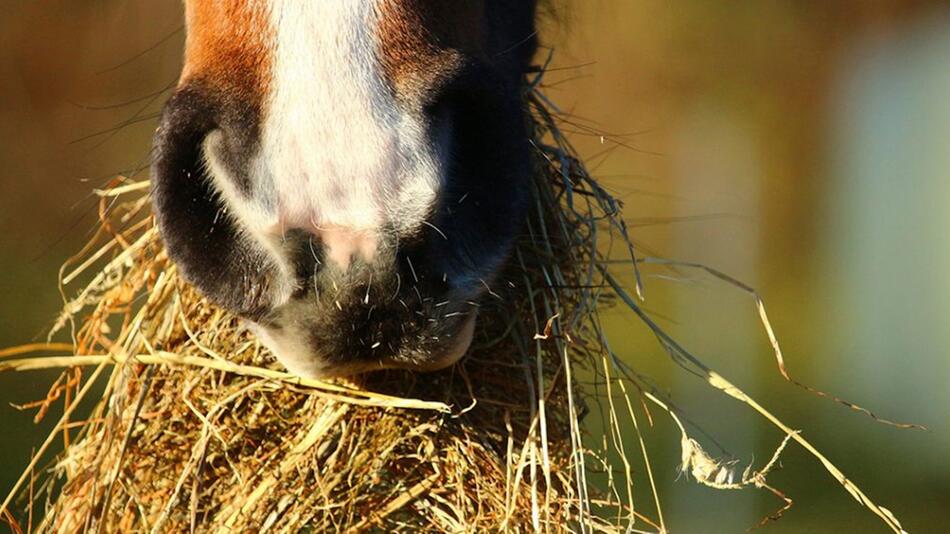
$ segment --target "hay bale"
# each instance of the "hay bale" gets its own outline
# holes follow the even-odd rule
[[[120,181],[102,192],[102,228],[92,243],[64,267],[64,285],[101,268],[77,296],[69,300],[56,328],[72,328],[75,354],[59,362],[46,357],[41,365],[70,367],[56,387],[71,392],[70,406],[76,406],[104,370],[110,375],[100,399],[56,460],[44,483],[23,494],[20,503],[42,520],[38,532],[214,531],[402,531],[563,530],[585,525],[618,532],[632,516],[630,509],[601,518],[592,513],[580,427],[586,396],[572,381],[573,366],[590,366],[602,343],[594,318],[600,296],[593,289],[594,263],[599,257],[595,235],[602,220],[619,222],[616,202],[587,175],[553,127],[553,120],[532,88],[526,100],[535,112],[535,143],[538,148],[532,211],[508,268],[481,307],[479,328],[469,355],[451,370],[430,374],[388,371],[330,383],[293,377],[233,317],[207,302],[182,280],[166,255],[150,216],[145,182]],[[602,494],[598,507],[623,509],[621,502]],[[91,376],[82,375],[81,367],[96,369]]]
[[[531,212],[507,268],[480,307],[479,324],[470,353],[451,369],[427,375],[391,370],[330,382],[293,377],[229,314],[211,305],[181,280],[165,253],[149,212],[148,183],[121,179],[99,193],[101,228],[88,245],[62,268],[60,281],[66,305],[51,335],[68,328],[73,343],[32,345],[0,351],[0,359],[40,350],[70,351],[68,355],[0,360],[0,370],[66,369],[38,406],[37,420],[61,400],[64,413],[0,507],[0,517],[16,531],[61,532],[510,531],[667,532],[660,500],[633,401],[650,402],[669,415],[681,434],[681,470],[703,485],[724,490],[755,488],[771,491],[782,502],[780,510],[762,521],[778,519],[793,501],[765,481],[787,444],[794,441],[812,455],[845,490],[895,532],[904,531],[894,514],[875,503],[804,437],[686,349],[659,327],[611,272],[613,246],[623,249],[637,296],[640,291],[639,262],[699,270],[750,294],[784,378],[821,395],[791,379],[761,299],[748,285],[702,265],[636,257],[617,202],[586,171],[557,127],[557,113],[537,90],[543,71],[529,81],[525,101],[532,113],[533,144],[537,148]],[[598,320],[598,309],[619,299],[653,332],[670,357],[716,390],[750,407],[781,431],[783,439],[762,469],[742,468],[734,458],[713,459],[687,431],[667,397],[612,352]],[[585,440],[581,424],[588,405],[597,402],[603,411],[608,435]],[[649,512],[633,508],[633,462],[639,463],[653,497]],[[60,435],[64,448],[41,474],[35,471]],[[80,407],[88,405],[94,392],[100,396],[82,420],[75,420]],[[573,378],[580,373],[599,387],[582,389]],[[83,278],[87,284],[69,299],[65,289]],[[876,418],[865,409],[832,396],[833,400]],[[638,445],[624,444],[624,434],[639,437]]]

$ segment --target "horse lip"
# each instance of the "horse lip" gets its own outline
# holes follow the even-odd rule
[[[450,367],[462,358],[467,352],[473,340],[478,315],[472,312],[457,331],[452,336],[451,343],[441,351],[437,357],[432,359],[407,361],[389,357],[380,360],[345,363],[328,363],[313,355],[309,348],[297,346],[295,351],[284,343],[278,342],[281,329],[259,323],[248,321],[247,326],[266,346],[270,347],[281,363],[291,374],[310,379],[324,379],[350,376],[372,371],[391,369],[400,369],[418,372],[434,372]]]
[[[407,369],[425,372],[437,371],[451,366],[461,359],[467,352],[473,340],[475,328],[477,320],[477,315],[473,312],[454,336],[454,343],[447,349],[443,355],[436,359],[426,363],[406,366]]]

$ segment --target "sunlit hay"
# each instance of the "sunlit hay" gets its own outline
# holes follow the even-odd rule
[[[876,505],[805,439],[675,342],[639,307],[639,263],[616,201],[589,175],[557,128],[559,114],[537,90],[542,71],[531,74],[524,99],[531,113],[537,159],[530,214],[506,272],[489,286],[470,354],[450,370],[431,374],[384,372],[330,383],[293,377],[232,316],[211,305],[181,280],[165,254],[149,213],[148,183],[122,179],[101,191],[100,230],[90,243],[62,269],[61,287],[66,305],[53,331],[68,330],[74,343],[24,347],[0,353],[3,358],[39,349],[71,353],[0,361],[0,370],[67,369],[36,408],[40,417],[61,401],[64,413],[0,508],[0,515],[15,529],[46,532],[322,531],[497,531],[666,532],[666,524],[641,423],[651,417],[643,402],[650,401],[670,415],[682,433],[682,469],[701,483],[722,489],[764,488],[783,499],[782,513],[792,502],[764,480],[787,443],[793,440],[811,452],[852,495],[897,531],[900,523],[885,509]],[[735,465],[711,458],[686,431],[668,400],[610,350],[597,311],[616,301],[622,302],[650,328],[673,359],[705,379],[710,386],[753,408],[780,429],[784,438],[766,466],[738,473]],[[586,436],[581,422],[593,401],[605,405],[605,436]],[[633,503],[633,484],[651,489],[652,503]],[[64,446],[48,468],[39,470],[54,442]],[[581,388],[574,378],[579,372],[598,381],[599,388]],[[619,247],[628,260],[624,271],[609,268]],[[779,347],[761,305],[760,315],[781,363]]]
[[[93,243],[63,269],[62,282],[70,296],[55,328],[72,329],[76,355],[35,360],[40,367],[73,366],[66,374],[81,377],[69,391],[72,405],[91,395],[89,368],[108,376],[101,398],[81,426],[66,418],[73,427],[69,443],[46,477],[22,490],[19,507],[32,509],[42,532],[203,530],[266,531],[374,529],[383,531],[558,530],[584,526],[619,532],[633,519],[632,511],[609,493],[594,492],[586,482],[585,458],[579,421],[585,411],[585,394],[571,383],[572,367],[596,354],[600,341],[591,321],[601,299],[591,288],[598,252],[592,235],[601,217],[618,215],[616,203],[592,183],[574,182],[576,161],[539,128],[532,212],[506,272],[490,285],[481,306],[479,330],[469,355],[453,369],[433,374],[385,372],[331,384],[289,376],[234,317],[213,306],[183,282],[168,259],[148,213],[147,184],[123,180],[102,191],[102,228]],[[589,512],[595,498],[599,509],[617,508],[618,512],[598,517]],[[90,281],[78,294],[68,289],[80,278]],[[28,360],[6,362],[20,369],[35,368]]]

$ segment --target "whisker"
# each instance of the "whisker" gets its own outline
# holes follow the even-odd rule
[[[406,255],[406,260],[409,266],[412,275],[415,282],[418,283],[419,281],[415,270],[410,258]]]
[[[431,228],[441,235],[441,237],[447,241],[448,241],[448,238],[444,232],[443,232],[433,224],[427,221],[422,221],[422,225],[423,224]]]

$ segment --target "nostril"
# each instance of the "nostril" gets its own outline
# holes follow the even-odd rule
[[[326,261],[324,248],[317,237],[307,231],[296,229],[283,231],[282,235],[271,234],[275,242],[279,243],[280,256],[294,275],[293,289],[290,295],[292,299],[302,299],[307,297],[315,285],[316,278],[321,271]]]
[[[244,317],[258,317],[272,307],[279,281],[277,267],[264,251],[251,242],[230,217],[221,216],[226,207],[212,185],[203,162],[202,145],[209,133],[214,131],[220,121],[220,111],[214,94],[201,84],[193,83],[179,88],[165,105],[159,127],[154,140],[154,158],[151,171],[152,199],[156,221],[169,255],[186,279],[212,301]]]

